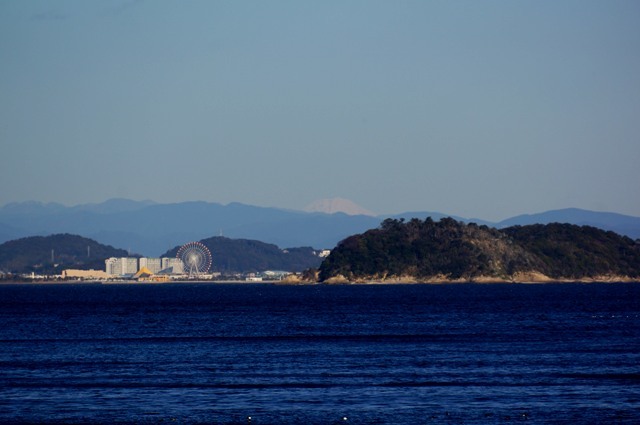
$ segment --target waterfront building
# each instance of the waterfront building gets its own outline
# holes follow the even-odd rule
[[[139,259],[139,269],[137,270],[141,270],[144,268],[148,269],[150,272],[155,274],[159,272],[163,269],[162,264],[162,258],[151,258],[143,257]]]
[[[180,274],[184,273],[184,269],[182,260],[178,258],[174,258],[163,257],[161,260],[161,270],[171,269],[171,274]]]
[[[120,258],[112,257],[104,261],[105,265],[106,273],[113,276],[120,276],[131,275],[135,274],[138,270],[138,259],[133,257],[122,257]]]
[[[177,258],[151,258],[143,257],[139,259],[132,257],[125,257],[119,258],[113,257],[105,260],[105,268],[106,274],[113,276],[132,276],[141,270],[144,269],[153,274],[157,274],[161,272],[171,274],[182,274],[184,269],[182,261]]]
[[[89,270],[69,269],[65,269],[62,273],[62,279],[106,279],[110,277],[110,275],[104,271],[91,269]]]

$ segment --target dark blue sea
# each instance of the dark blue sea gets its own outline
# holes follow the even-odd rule
[[[481,424],[523,423],[640,424],[640,283],[512,285],[508,284],[291,286],[259,284],[160,284],[116,285],[84,284],[0,285],[0,423],[26,423],[381,424]]]

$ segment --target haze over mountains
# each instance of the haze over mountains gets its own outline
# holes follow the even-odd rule
[[[352,214],[362,208],[348,201],[317,203],[314,212],[289,210],[232,203],[226,205],[206,202],[187,202],[171,204],[160,204],[149,201],[135,201],[124,199],[112,199],[102,203],[79,205],[70,207],[53,203],[28,202],[7,204],[0,209],[0,243],[22,237],[63,233],[77,234],[99,242],[146,256],[157,256],[171,248],[189,241],[204,239],[220,235],[231,238],[252,239],[274,244],[282,248],[307,247],[318,249],[331,249],[345,237],[378,227],[385,218],[425,218],[429,216],[435,220],[449,216],[464,222],[473,222],[499,228],[515,225],[558,222],[592,226],[622,234],[635,239],[640,238],[640,218],[613,213],[597,212],[572,208],[514,217],[495,223],[477,219],[469,219],[438,212],[407,212],[402,214],[373,216],[364,214],[350,215],[340,209],[341,204]],[[319,212],[323,208],[332,208],[333,213]]]
[[[340,212],[349,215],[360,215],[375,216],[378,215],[358,205],[350,200],[342,198],[333,198],[329,199],[323,199],[317,200],[305,207],[304,211],[309,212],[319,212],[331,214]]]

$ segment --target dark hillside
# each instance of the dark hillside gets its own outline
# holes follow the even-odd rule
[[[123,257],[128,255],[126,250],[114,248],[80,236],[67,234],[58,234],[49,236],[35,236],[9,241],[0,245],[0,270],[16,273],[32,272],[49,274],[58,273],[65,268],[94,269],[99,270],[105,267],[104,259],[111,257]]]
[[[629,238],[590,227],[582,227],[566,224],[518,226],[503,230],[459,222],[450,218],[444,218],[437,222],[428,217],[425,221],[414,219],[409,221],[386,219],[379,228],[347,238],[338,245],[320,267],[320,279],[324,280],[341,275],[350,280],[410,277],[425,279],[440,276],[447,279],[473,279],[479,277],[489,277],[508,279],[519,273],[539,273],[556,278],[577,278],[610,275],[640,276],[640,247]]]
[[[241,272],[258,272],[268,270],[277,270],[299,272],[309,268],[317,268],[322,260],[311,247],[281,249],[274,245],[254,240],[240,239],[232,239],[220,236],[206,239],[199,241],[209,248],[213,258],[212,265],[212,271],[224,273]],[[162,256],[172,257],[176,255],[179,247],[175,247]]]
[[[537,267],[539,260],[511,242],[506,236],[495,229],[474,224],[465,225],[450,218],[444,218],[437,222],[428,217],[423,221],[415,219],[409,221],[388,219],[383,222],[380,227],[345,239],[323,263],[320,269],[320,278],[324,280],[333,276],[342,275],[348,278],[372,277],[377,278],[408,276],[427,277],[442,275],[452,279],[467,278],[484,275],[497,276],[505,276],[521,269]]]
[[[640,246],[628,237],[619,235],[611,231],[605,231],[589,226],[580,226],[568,224],[551,223],[546,225],[537,224],[526,226],[515,226],[501,230],[527,250],[542,260],[544,266],[540,271],[549,276],[559,278],[570,278],[593,277],[605,274],[628,276],[639,276],[640,262]]]

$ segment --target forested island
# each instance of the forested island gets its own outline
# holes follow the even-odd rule
[[[482,225],[466,224],[447,217],[437,221],[428,218],[423,220],[386,219],[379,228],[346,238],[337,246],[319,268],[319,280],[326,282],[380,282],[495,281],[509,281],[530,282],[572,280],[631,280],[640,278],[640,244],[628,237],[593,227],[557,223],[542,225],[515,226],[499,230]]]

